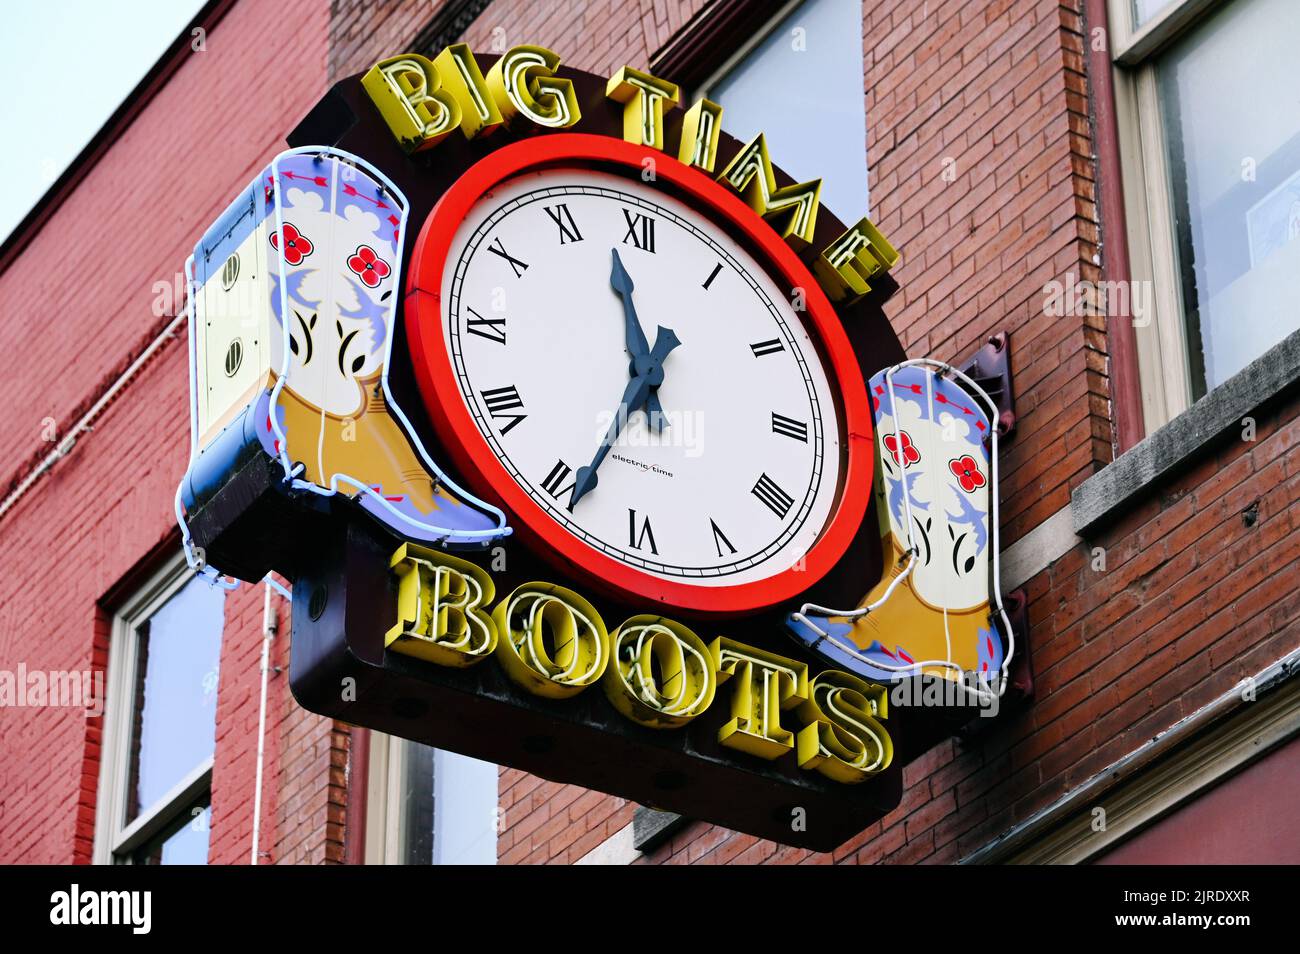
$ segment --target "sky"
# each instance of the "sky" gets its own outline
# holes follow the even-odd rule
[[[4,24],[0,37],[0,128],[6,147],[0,151],[0,238],[2,242],[63,172],[203,5],[203,0],[36,0],[0,0]]]

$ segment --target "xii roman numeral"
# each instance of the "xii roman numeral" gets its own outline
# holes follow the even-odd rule
[[[783,343],[778,339],[772,339],[770,340],[754,343],[750,345],[755,357],[759,357],[783,351],[784,347]]]
[[[466,310],[475,317],[466,319],[466,327],[468,332],[501,344],[506,344],[506,317],[484,319],[481,315],[472,308],[467,306]]]
[[[772,431],[777,434],[795,439],[807,444],[808,436],[808,423],[801,422],[772,411]]]
[[[560,245],[572,242],[581,242],[583,238],[566,203],[561,203],[553,207],[543,207],[547,214],[558,227],[560,231]]]
[[[635,248],[655,253],[655,220],[650,216],[632,212],[624,207],[623,214],[628,228],[622,241],[626,245],[630,241]]]
[[[515,386],[510,386],[486,390],[480,392],[481,397],[488,409],[492,418],[504,418],[509,419],[509,423],[502,427],[500,433],[506,434],[526,418],[527,414],[515,414],[509,413],[516,409],[522,409],[524,405]]]
[[[763,473],[751,491],[757,498],[780,518],[784,519],[794,502],[793,498],[788,494],[765,473]]]
[[[499,236],[489,246],[488,251],[496,255],[509,263],[516,277],[520,277],[525,270],[529,267],[527,263],[510,255],[506,250]]]
[[[657,556],[658,552],[648,516],[641,523],[640,531],[638,535],[637,518],[636,510],[629,508],[629,545],[632,549],[641,550],[648,540],[650,552]]]

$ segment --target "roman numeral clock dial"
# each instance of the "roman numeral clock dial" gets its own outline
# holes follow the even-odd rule
[[[417,296],[415,348],[433,354],[441,379],[432,389],[443,409],[433,415],[468,471],[478,471],[485,493],[494,490],[520,526],[576,570],[618,592],[700,611],[734,612],[762,607],[815,583],[805,561],[840,511],[848,458],[842,389],[819,341],[821,328],[791,305],[793,283],[720,216],[664,182],[577,166],[520,171],[468,200],[440,261],[440,289],[434,316]],[[415,281],[430,284],[430,266],[417,261]],[[747,211],[750,228],[771,228]],[[860,519],[868,487],[854,510]]]

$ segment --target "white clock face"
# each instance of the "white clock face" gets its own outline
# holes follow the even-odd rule
[[[555,523],[593,549],[655,577],[702,586],[729,586],[764,580],[796,565],[822,534],[836,502],[844,462],[838,406],[822,360],[792,303],[793,289],[783,288],[719,226],[654,184],[590,170],[554,169],[517,176],[483,197],[461,224],[451,246],[442,283],[443,334],[460,394],[483,438],[509,474]],[[652,351],[663,327],[681,342],[663,357],[657,390],[634,379],[625,298]],[[644,409],[617,418],[624,401],[643,402],[657,396],[667,427],[653,428]],[[595,470],[594,486],[582,480],[584,467]],[[614,279],[616,254],[627,281]]]

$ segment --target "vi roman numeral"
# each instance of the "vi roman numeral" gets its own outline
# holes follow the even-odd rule
[[[510,413],[525,407],[515,385],[506,387],[484,390],[480,392],[481,397],[493,419],[501,418],[509,421],[499,430],[502,435],[506,434],[526,418],[526,414]]]
[[[784,436],[807,443],[808,439],[808,424],[777,413],[772,411],[772,431],[776,434]]]
[[[516,277],[520,277],[525,270],[529,267],[528,264],[519,259],[512,256],[507,252],[499,236],[489,246],[488,251],[508,262]]]
[[[466,319],[466,328],[469,334],[473,334],[503,345],[506,344],[506,320],[505,316],[484,318],[472,308],[467,306],[466,310],[475,317]]]
[[[626,245],[630,242],[636,248],[655,253],[655,220],[651,216],[632,212],[624,207],[623,212],[627,229],[622,241]]]
[[[751,491],[761,502],[776,514],[779,518],[784,519],[794,502],[794,498],[787,493],[764,472]]]
[[[629,507],[629,545],[632,549],[641,550],[648,544],[650,552],[657,556],[658,552],[650,522],[648,517],[643,518],[640,523],[638,532],[637,512]]]
[[[561,203],[553,207],[543,207],[545,212],[559,228],[561,245],[573,242],[581,242],[583,238],[566,203]]]

